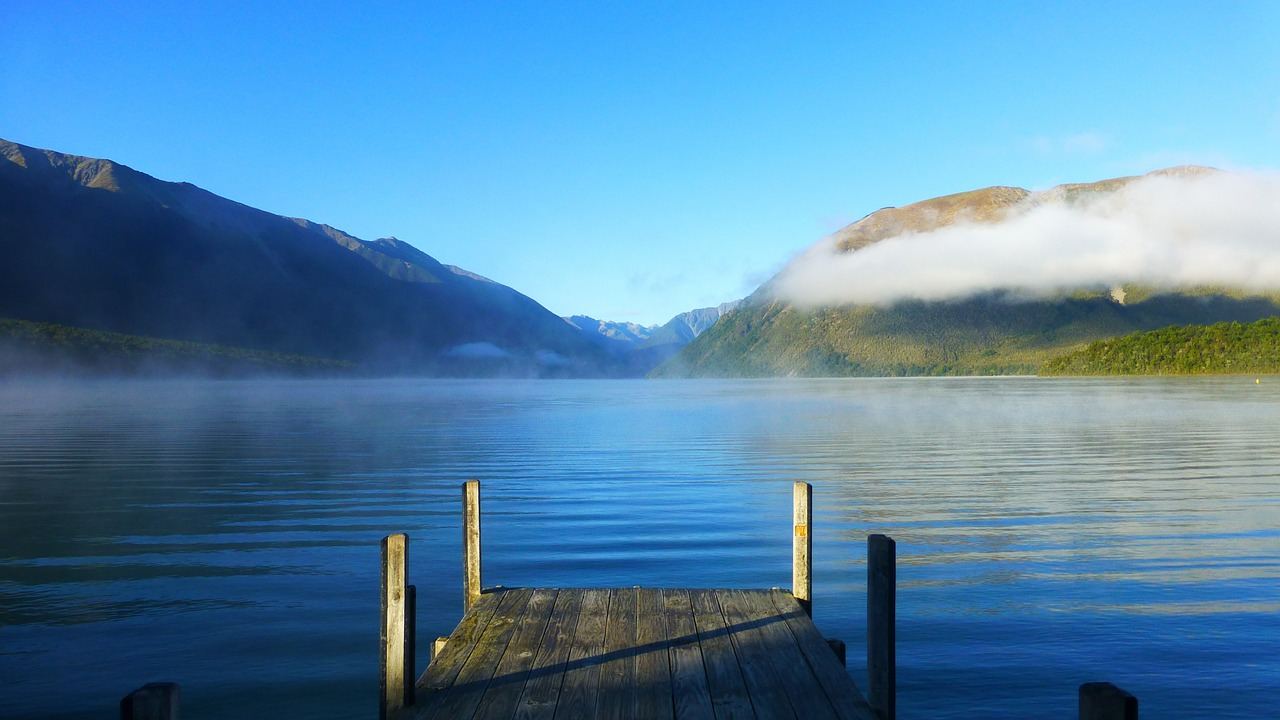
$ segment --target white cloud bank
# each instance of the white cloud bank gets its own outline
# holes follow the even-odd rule
[[[961,222],[933,231],[898,235],[853,252],[840,252],[833,237],[820,242],[793,260],[775,280],[774,293],[800,305],[887,304],[902,300],[952,300],[992,291],[1008,291],[1017,296],[1032,298],[1078,289],[1137,283],[1164,289],[1214,285],[1253,290],[1280,290],[1280,174],[1215,172],[1201,175],[1148,175],[1112,193],[1096,195],[1073,204],[1025,202],[1000,223]]]

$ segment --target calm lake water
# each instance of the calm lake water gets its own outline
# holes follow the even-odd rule
[[[1147,718],[1276,718],[1280,687],[1280,379],[1076,380],[1008,378],[733,381],[256,381],[0,384],[0,717],[112,717],[118,698],[144,681],[180,681],[186,718],[276,717],[353,718],[376,716],[380,537],[399,530],[410,534],[410,581],[419,586],[420,669],[431,638],[449,632],[461,613],[459,482],[483,480],[485,585],[770,587],[789,585],[791,481],[815,484],[815,620],[824,634],[848,641],[850,674],[865,688],[865,536],[884,531],[899,541],[899,711],[902,718],[1069,718],[1079,682],[1108,679],[1138,695]]]

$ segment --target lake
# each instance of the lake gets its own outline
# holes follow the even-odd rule
[[[184,717],[374,717],[378,708],[379,538],[397,530],[410,533],[409,579],[419,590],[419,668],[425,667],[430,639],[450,631],[461,613],[460,482],[482,480],[485,585],[786,587],[790,581],[791,481],[814,483],[814,618],[824,634],[848,642],[850,675],[865,689],[865,537],[884,531],[898,541],[898,701],[900,718],[1073,718],[1078,683],[1108,679],[1137,695],[1148,718],[1274,718],[1280,682],[1280,378],[1074,380],[1024,378],[703,381],[299,381],[7,382],[0,390],[0,717],[112,718],[119,697],[148,680],[181,682]]]

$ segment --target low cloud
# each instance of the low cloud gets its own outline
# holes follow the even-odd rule
[[[1280,174],[1214,172],[1205,174],[1144,176],[1111,193],[1095,194],[1074,202],[1045,201],[1046,195],[1033,195],[996,223],[962,221],[933,231],[898,235],[853,252],[840,252],[833,237],[820,242],[793,260],[775,280],[772,292],[799,305],[888,304],[902,300],[952,300],[1000,290],[1031,299],[1079,289],[1106,288],[1130,282],[1165,289],[1212,285],[1259,291],[1280,289]]]
[[[498,359],[511,357],[511,353],[504,349],[490,342],[481,341],[461,344],[453,346],[443,353],[448,357],[474,359]]]

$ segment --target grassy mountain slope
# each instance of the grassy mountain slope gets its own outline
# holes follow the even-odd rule
[[[218,196],[187,183],[164,182],[111,161],[81,157],[0,142],[0,315],[125,333],[335,358],[381,372],[447,373],[596,374],[609,371],[607,355],[539,304],[510,288],[447,266],[394,237],[368,243],[329,226],[267,213]]]
[[[1051,359],[1041,367],[1040,373],[1046,375],[1168,375],[1245,373],[1250,374],[1280,374],[1280,318],[1273,317],[1250,323],[1226,322],[1203,326],[1176,326],[1095,342],[1082,349]]]
[[[1211,287],[1193,292],[1156,294],[1149,289],[1129,286],[1122,302],[1103,292],[1080,292],[1053,299],[1013,301],[995,294],[947,302],[903,301],[887,307],[859,305],[806,309],[791,304],[772,293],[772,280],[654,372],[655,376],[702,376],[1016,374],[1033,373],[1047,360],[1096,340],[1177,324],[1249,321],[1280,314],[1280,297],[1250,296]],[[1018,188],[994,187],[932,199],[904,207],[879,210],[834,234],[837,247],[849,253],[905,232],[926,232],[962,219],[995,223],[1019,203],[1074,202],[1091,195],[1115,191],[1135,178],[1117,178],[1096,183],[1065,185],[1035,195]],[[1183,174],[1210,172],[1201,168],[1173,168],[1160,173]]]

